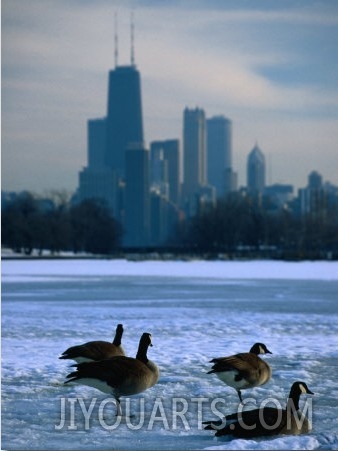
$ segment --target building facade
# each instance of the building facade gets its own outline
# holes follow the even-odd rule
[[[164,186],[168,191],[168,200],[178,206],[180,202],[180,188],[181,184],[180,177],[180,147],[178,139],[170,139],[172,140],[155,141],[151,142],[150,146],[151,174],[151,184]]]
[[[237,183],[232,168],[232,124],[230,120],[221,115],[206,120],[207,128],[207,175],[208,183],[216,188],[217,197],[221,197],[237,189]]]
[[[124,223],[125,234],[123,242],[126,247],[141,247],[149,245],[150,236],[150,198],[149,175],[149,151],[142,146],[137,144],[129,146],[126,152],[125,181],[125,205],[124,214],[125,218]]]
[[[105,160],[107,166],[114,170],[119,178],[125,179],[126,150],[129,146],[138,145],[144,145],[141,91],[141,83],[140,74],[134,65],[130,66],[120,66],[109,72],[108,98],[107,107],[107,127],[106,156]]]
[[[265,186],[266,170],[265,157],[263,153],[256,143],[256,145],[249,154],[247,161],[247,184],[248,192],[253,195],[260,195],[263,193]]]
[[[87,120],[87,156],[88,164],[79,174],[79,184],[77,199],[81,201],[88,199],[98,200],[107,205],[113,215],[122,225],[126,229],[125,221],[130,219],[130,212],[126,213],[126,203],[130,197],[130,192],[127,188],[126,173],[127,155],[130,166],[134,168],[130,162],[132,153],[128,153],[130,149],[136,149],[144,148],[143,124],[141,94],[141,82],[140,73],[133,63],[129,66],[118,66],[109,72],[107,108],[107,117]],[[129,176],[129,183],[136,183],[144,177],[143,166],[139,166],[141,173],[135,178]],[[147,204],[141,195],[139,205],[134,206],[140,219],[140,210]],[[136,242],[140,243],[139,236],[146,233],[141,226],[141,232],[135,235]],[[148,210],[144,212],[144,218],[149,215]],[[142,220],[138,220],[137,224],[141,224]],[[145,188],[149,188],[149,181]],[[132,197],[135,203],[136,197]],[[134,170],[129,167],[129,171]]]
[[[307,187],[299,190],[300,207],[300,211],[302,215],[310,215],[314,218],[317,217],[321,217],[324,213],[326,209],[326,195],[323,182],[322,176],[316,171],[312,171],[308,177],[308,183]]]
[[[189,216],[194,214],[196,199],[198,202],[198,197],[201,186],[206,185],[207,181],[206,137],[206,120],[204,110],[197,108],[193,109],[185,108],[183,115],[183,162],[184,166],[183,171],[184,177],[183,188],[184,204]]]

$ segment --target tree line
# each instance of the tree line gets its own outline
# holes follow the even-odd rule
[[[258,201],[255,197],[245,196],[235,193],[224,199],[218,201],[216,206],[201,211],[191,220],[184,239],[185,243],[196,248],[205,253],[223,252],[231,256],[250,255],[254,256],[267,254],[281,258],[338,258],[338,209],[336,204],[330,207],[324,205],[320,208],[307,214],[300,215],[290,208],[275,209],[268,198]]]
[[[190,253],[207,255],[225,254],[231,257],[249,256],[254,257],[266,255],[277,258],[338,258],[338,211],[337,204],[323,207],[305,215],[295,214],[292,209],[272,209],[268,201],[259,202],[254,198],[236,193],[218,201],[216,205],[201,205],[195,216],[179,223],[166,243],[153,250],[177,253]],[[105,204],[96,200],[86,200],[75,205],[60,194],[48,199],[40,199],[25,191],[2,203],[2,245],[29,255],[33,249],[38,251],[49,250],[52,254],[67,250],[75,253],[110,254],[126,250],[122,249],[123,227],[113,216]],[[150,249],[139,249],[141,253]]]
[[[122,232],[121,226],[111,215],[107,207],[99,201],[89,200],[73,205],[61,195],[56,195],[54,199],[38,199],[27,191],[16,196],[2,207],[2,245],[10,248],[17,252],[23,252],[29,256],[34,248],[40,253],[44,250],[48,250],[52,253],[57,253],[61,251],[70,251],[75,253],[84,252],[96,254],[110,254],[120,247]]]

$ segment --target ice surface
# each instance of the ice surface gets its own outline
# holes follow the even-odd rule
[[[45,260],[32,260],[28,262],[24,260],[15,260],[3,263],[2,273],[9,281],[12,275],[15,280],[26,280],[31,277],[62,276],[100,276],[167,276],[176,277],[236,279],[278,279],[301,280],[307,279],[316,280],[338,280],[338,262],[326,261],[284,262],[280,261],[205,261],[200,260],[188,261],[141,261],[113,260],[74,260],[68,259],[60,260],[49,260],[47,265]]]
[[[318,440],[313,437],[306,437],[303,436],[299,437],[298,436],[296,441],[294,437],[286,437],[271,439],[267,439],[263,441],[245,440],[241,439],[233,441],[233,440],[224,445],[213,446],[205,448],[207,450],[214,450],[218,451],[225,450],[270,450],[274,449],[281,450],[311,450],[318,449],[320,446]]]
[[[2,262],[2,449],[159,449],[338,449],[337,399],[338,395],[338,264],[334,262],[199,262],[133,262],[121,260],[14,260]],[[273,369],[272,379],[264,386],[243,392],[243,398],[257,404],[271,396],[283,405],[293,381],[303,379],[314,393],[312,408],[313,432],[297,437],[284,436],[253,440],[216,439],[211,431],[202,430],[201,421],[216,418],[211,403],[216,400],[220,413],[232,413],[238,405],[237,393],[207,372],[210,367],[209,360],[213,357],[249,350],[255,341],[263,341],[274,354],[265,357]],[[132,413],[116,425],[114,402],[101,392],[86,386],[64,386],[63,382],[70,369],[69,362],[58,360],[58,356],[70,346],[94,339],[112,340],[117,322],[124,325],[123,345],[128,355],[135,355],[139,339],[143,332],[152,332],[154,345],[149,351],[149,357],[159,365],[161,374],[158,384],[140,395],[123,399],[121,408]],[[63,404],[65,408],[65,425],[58,430]],[[86,420],[85,413],[92,408],[91,417]]]

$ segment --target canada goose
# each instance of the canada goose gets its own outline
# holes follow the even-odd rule
[[[123,333],[123,324],[117,324],[116,331],[114,339],[112,343],[105,341],[92,341],[79,345],[68,348],[58,359],[70,359],[74,360],[78,363],[97,361],[110,358],[116,356],[124,356],[125,354],[124,350],[121,344],[121,341]]]
[[[150,333],[143,333],[140,340],[136,358],[123,356],[119,356],[96,362],[88,362],[73,365],[78,369],[65,377],[68,379],[65,383],[74,382],[93,387],[103,392],[115,396],[117,407],[117,416],[121,415],[120,397],[134,395],[142,392],[156,384],[159,377],[159,370],[157,366],[147,358],[147,351],[149,346],[152,346]]]
[[[271,368],[267,363],[258,356],[258,354],[272,354],[263,343],[255,343],[250,350],[249,353],[240,353],[227,357],[213,358],[210,362],[214,364],[208,374],[215,373],[219,379],[228,385],[236,389],[240,400],[242,402],[241,390],[254,387],[265,384],[271,378]]]
[[[309,432],[312,428],[311,422],[299,409],[299,399],[301,394],[314,394],[308,387],[306,383],[297,381],[292,385],[288,399],[286,409],[281,409],[273,407],[265,407],[258,409],[242,411],[226,416],[223,420],[203,422],[208,425],[204,429],[210,429],[217,430],[215,436],[232,435],[239,438],[251,438],[260,436],[284,434],[292,435],[296,435]]]

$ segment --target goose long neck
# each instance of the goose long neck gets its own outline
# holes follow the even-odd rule
[[[296,410],[297,412],[299,409],[299,405],[300,393],[298,389],[296,392],[296,390],[292,388],[289,395],[287,402],[288,407],[290,407]]]
[[[141,342],[138,349],[137,356],[136,354],[136,359],[141,361],[146,364],[148,362],[147,353],[148,348],[148,344],[143,343]]]
[[[122,327],[118,327],[116,330],[116,332],[113,343],[116,346],[120,346],[121,344],[122,337],[123,333],[123,329]]]

